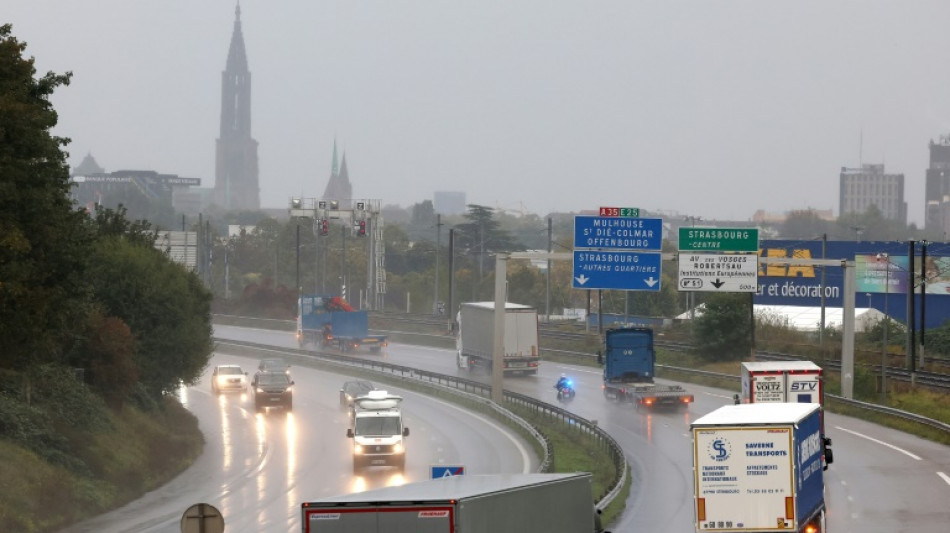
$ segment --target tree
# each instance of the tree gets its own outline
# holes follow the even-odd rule
[[[91,240],[84,213],[74,208],[68,196],[69,171],[63,147],[70,141],[50,134],[58,119],[49,99],[56,87],[69,84],[70,74],[58,75],[50,72],[40,78],[35,78],[34,60],[22,58],[26,45],[11,36],[11,25],[0,25],[0,367],[22,370],[46,362],[62,362],[66,348],[81,331],[91,302],[90,286],[86,278],[87,246]]]
[[[706,300],[704,310],[694,319],[693,340],[700,357],[718,361],[739,360],[747,357],[751,348],[750,300],[747,294],[711,294]]]
[[[196,274],[171,261],[161,252],[121,235],[101,237],[92,248],[90,265],[87,275],[95,287],[95,293],[107,316],[117,317],[127,324],[135,338],[134,359],[140,382],[154,398],[177,388],[180,383],[193,384],[208,363],[213,348],[210,310],[211,296]]]
[[[792,211],[781,225],[780,233],[784,239],[812,239],[830,233],[833,229],[833,223],[820,218],[815,210],[804,210]]]

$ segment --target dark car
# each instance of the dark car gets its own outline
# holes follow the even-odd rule
[[[258,413],[272,407],[281,408],[288,412],[292,410],[292,395],[294,382],[288,373],[283,371],[275,372],[258,372],[255,376],[252,385],[255,395],[255,407]]]
[[[219,394],[225,391],[236,391],[247,392],[247,373],[238,365],[229,365],[217,365],[214,369],[211,376],[211,389],[214,394]]]
[[[371,382],[364,380],[345,381],[340,391],[340,406],[344,409],[352,409],[354,404],[354,399],[360,396],[366,395],[369,391],[377,390],[377,387]]]

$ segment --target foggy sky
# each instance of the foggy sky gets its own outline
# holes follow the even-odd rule
[[[287,207],[290,196],[320,197],[328,180],[334,138],[346,156],[355,197],[408,206],[445,189],[467,192],[467,202],[540,214],[594,209],[603,205],[644,208],[712,219],[748,220],[758,208],[774,213],[810,207],[837,211],[840,168],[884,162],[887,172],[905,174],[909,222],[923,223],[924,181],[929,141],[950,133],[950,1],[818,1],[628,0],[585,2],[562,0],[378,1],[242,0],[241,17],[252,83],[252,135],[259,143],[262,207]],[[13,35],[27,43],[26,57],[35,57],[38,73],[73,71],[73,84],[59,89],[52,99],[61,119],[54,133],[71,138],[69,164],[74,168],[88,152],[108,171],[141,169],[201,178],[204,186],[213,186],[215,141],[219,134],[221,81],[234,21],[234,0],[128,1],[0,0],[0,23],[13,23]]]

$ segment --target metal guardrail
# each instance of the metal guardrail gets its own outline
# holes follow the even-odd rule
[[[215,338],[217,345],[228,345],[257,352],[264,351],[291,354],[303,361],[327,363],[342,369],[353,368],[420,382],[458,395],[468,400],[485,405],[523,429],[538,441],[544,452],[538,472],[550,471],[551,466],[550,443],[535,427],[514,413],[490,400],[492,386],[466,379],[379,361],[316,351],[277,347],[256,343]],[[593,422],[560,408],[521,394],[505,391],[505,401],[561,423],[570,430],[580,432],[591,438],[609,453],[615,468],[615,478],[605,493],[595,504],[602,509],[613,501],[622,489],[626,481],[627,463],[622,449],[615,439]]]

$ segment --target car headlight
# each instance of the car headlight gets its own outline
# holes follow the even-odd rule
[[[402,444],[403,443],[396,443],[393,447],[393,451],[398,454],[404,452],[404,448]]]
[[[263,388],[259,387],[257,387],[256,390],[257,393],[263,393],[265,392]]]
[[[363,449],[362,445],[357,444],[355,445],[354,446],[354,454],[355,454],[359,455],[363,453]]]

